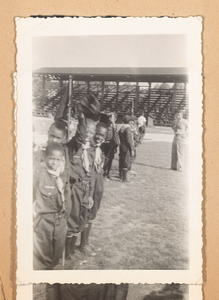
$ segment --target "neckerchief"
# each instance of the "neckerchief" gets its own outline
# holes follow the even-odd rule
[[[90,142],[86,142],[86,143],[82,145],[82,148],[83,152],[81,156],[82,162],[83,167],[86,172],[89,173],[90,170],[89,165],[89,161],[87,149],[90,147]]]
[[[101,168],[102,161],[101,156],[102,152],[100,148],[100,147],[102,143],[99,143],[93,146],[95,146],[95,153],[94,164],[95,170],[98,174],[100,172]]]

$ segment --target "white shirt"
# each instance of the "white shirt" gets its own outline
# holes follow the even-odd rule
[[[145,125],[146,121],[146,118],[144,116],[140,116],[138,119],[138,125],[139,127]]]

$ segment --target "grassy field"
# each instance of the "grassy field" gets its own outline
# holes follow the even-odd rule
[[[188,269],[188,195],[186,170],[182,172],[170,171],[171,143],[163,142],[149,142],[145,141],[137,150],[137,159],[133,166],[134,170],[137,172],[137,176],[133,178],[130,184],[120,183],[118,177],[118,158],[114,160],[112,171],[113,180],[109,181],[105,181],[105,191],[100,210],[95,222],[91,234],[91,243],[102,248],[96,257],[89,259],[88,263],[82,266],[83,269],[107,269],[112,270],[121,269],[170,270]]]
[[[151,300],[157,300],[163,299],[174,300],[189,300],[189,296],[188,285],[180,285],[179,290],[179,295],[181,295],[181,297],[174,297],[174,293],[175,292],[171,291],[167,294],[167,292],[163,292],[164,288],[170,288],[170,285],[153,284],[154,285],[142,284],[135,285],[133,284],[129,284],[129,288],[128,293],[127,300],[144,300],[142,299]],[[46,285],[44,284],[37,284],[33,285],[33,300],[46,300]],[[171,287],[173,290],[177,287],[175,285],[171,285]],[[156,297],[155,295],[163,296],[163,298]]]
[[[104,197],[97,217],[95,221],[91,232],[90,241],[93,245],[101,247],[102,251],[95,257],[89,258],[87,263],[81,266],[80,269],[95,270],[116,270],[120,269],[131,270],[183,270],[188,269],[189,265],[188,254],[188,184],[187,180],[188,170],[188,164],[186,156],[186,169],[182,172],[178,172],[170,170],[171,153],[171,142],[173,138],[173,134],[170,128],[160,127],[147,128],[144,141],[137,149],[137,158],[132,168],[137,172],[137,176],[133,178],[130,184],[120,183],[118,177],[118,154],[114,159],[111,176],[113,177],[111,181],[105,181],[105,188]],[[50,121],[43,122],[37,119],[34,124],[36,129],[42,134],[46,134]]]

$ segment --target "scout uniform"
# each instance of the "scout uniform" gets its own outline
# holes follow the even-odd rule
[[[101,149],[101,144],[97,144],[93,141],[92,141],[88,150],[89,156],[91,160],[91,166],[92,174],[91,172],[92,180],[92,190],[90,190],[90,196],[93,200],[93,206],[87,210],[86,222],[85,227],[81,233],[81,242],[79,248],[86,256],[96,256],[96,253],[92,250],[98,251],[102,250],[100,248],[92,249],[89,245],[89,237],[93,221],[96,217],[96,215],[100,207],[100,204],[103,197],[104,186],[103,177],[103,170],[104,158],[105,158]]]
[[[70,170],[70,178],[71,200],[72,205],[70,215],[68,222],[68,232],[76,234],[82,231],[86,223],[87,219],[87,214],[88,198],[93,196],[93,191],[94,187],[91,164],[91,159],[87,150],[89,148],[89,144],[84,147],[84,146],[79,147],[75,137],[67,144],[69,157]],[[83,157],[84,153],[87,161],[87,167],[83,163]]]
[[[119,163],[120,177],[122,181],[127,181],[127,172],[130,170],[132,161],[131,152],[132,151],[134,150],[134,146],[132,134],[131,129],[129,124],[123,124],[119,131],[120,143],[121,143],[120,146]]]
[[[68,155],[69,171],[70,179],[71,201],[71,208],[68,220],[68,230],[66,242],[66,257],[68,258],[70,254],[74,254],[75,250],[77,237],[79,233],[83,231],[88,220],[88,211],[89,197],[92,197],[94,188],[94,178],[92,175],[92,160],[88,151],[90,144],[88,143],[83,143],[86,135],[86,126],[85,119],[79,119],[79,123],[77,128],[76,135],[72,139],[66,146],[68,150]]]
[[[111,122],[107,129],[107,136],[105,141],[102,147],[104,150],[105,156],[105,162],[103,168],[104,172],[104,176],[108,176],[109,177],[110,172],[112,164],[114,157],[114,150],[116,150],[111,148],[115,145],[113,145],[112,141],[114,133],[114,129],[112,124]]]
[[[68,190],[58,173],[50,170],[46,167],[45,162],[41,163],[41,168],[34,192],[34,237],[33,241],[34,245],[34,269],[53,269],[58,263],[64,249],[67,227],[67,221],[66,210],[68,195]]]
[[[133,129],[132,132],[133,143],[134,149],[134,155],[131,159],[131,163],[130,170],[132,165],[136,159],[137,155],[136,147],[138,147],[140,143],[140,135],[139,137],[138,133],[136,129]]]
[[[105,156],[102,150],[102,145],[94,144],[96,143],[91,143],[91,146],[89,150],[92,160],[92,166],[93,172],[92,174],[94,178],[93,181],[94,182],[93,199],[94,202],[92,207],[89,211],[88,217],[90,221],[94,220],[98,211],[99,210],[101,201],[103,197],[104,188],[103,173],[103,168]]]

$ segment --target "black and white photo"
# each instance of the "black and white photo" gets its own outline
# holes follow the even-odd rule
[[[73,274],[76,283],[92,283],[92,275],[96,276],[96,283],[106,282],[151,283],[193,283],[201,281],[201,250],[202,148],[201,43],[201,23],[197,18],[179,19],[100,19],[47,19],[43,22],[37,19],[17,19],[18,69],[17,79],[18,193],[18,281],[28,283],[30,278],[37,283],[44,281],[52,283],[61,275],[60,283],[71,283],[69,272]],[[87,275],[84,281],[82,273]],[[21,243],[25,239],[25,246]]]

